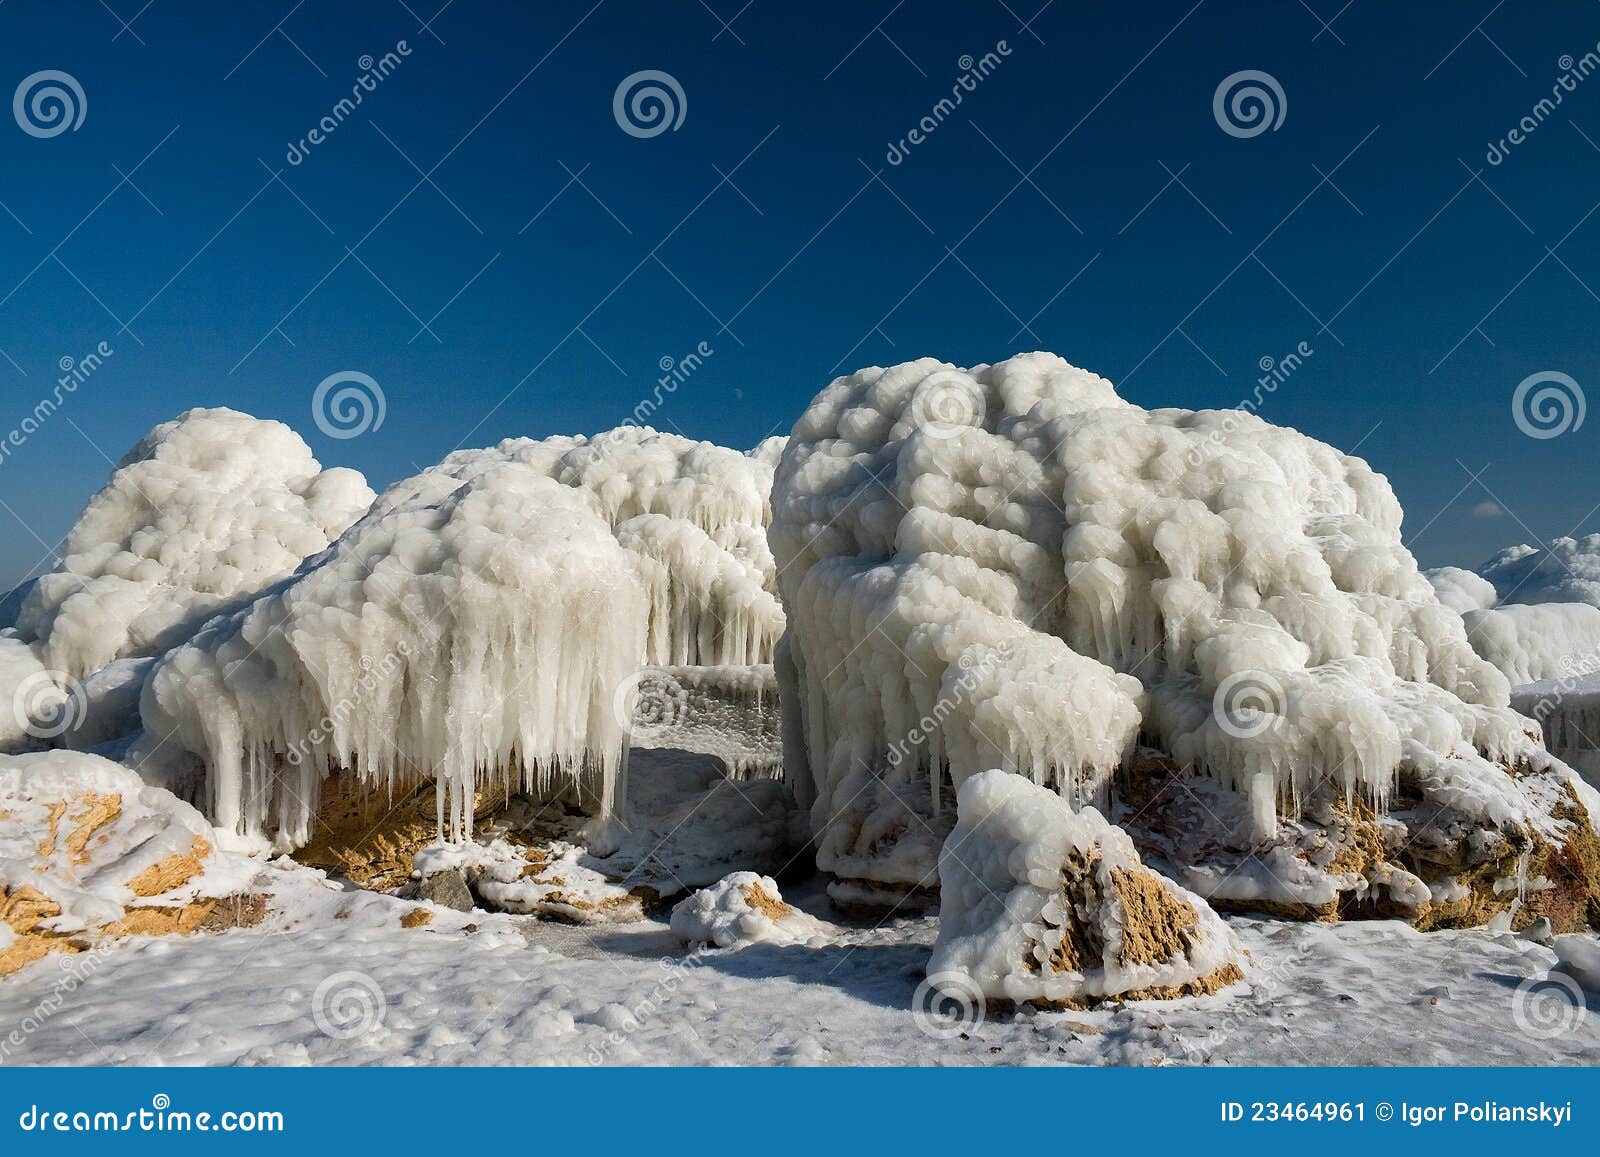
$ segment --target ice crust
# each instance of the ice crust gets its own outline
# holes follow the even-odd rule
[[[941,772],[958,788],[972,774],[995,766],[1054,787],[1073,805],[1096,800],[1138,735],[1249,796],[1255,837],[1265,840],[1320,782],[1383,807],[1399,770],[1466,756],[1551,762],[1508,706],[1507,678],[1471,650],[1459,614],[1443,605],[1400,540],[1401,510],[1386,480],[1360,459],[1242,411],[1146,410],[1120,399],[1106,379],[1036,352],[968,371],[931,359],[860,370],[825,387],[796,424],[775,476],[771,539],[790,631],[776,661],[785,711],[785,774],[812,815],[820,864],[838,875],[901,879],[940,842]],[[1504,775],[1488,761],[1475,760],[1474,774]]]

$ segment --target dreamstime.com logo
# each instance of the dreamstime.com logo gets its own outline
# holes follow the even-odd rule
[[[92,1133],[154,1132],[163,1133],[212,1132],[283,1132],[285,1128],[284,1113],[272,1110],[226,1110],[215,1114],[208,1111],[195,1112],[172,1109],[170,1095],[158,1093],[151,1098],[149,1106],[121,1112],[106,1110],[59,1110],[32,1104],[18,1116],[18,1126],[23,1132]]]
[[[932,1039],[947,1041],[969,1032],[984,1018],[986,1007],[984,995],[976,983],[963,972],[947,971],[929,975],[917,986],[912,999],[912,1018],[918,1029]]]
[[[683,88],[676,78],[665,72],[657,70],[642,70],[626,77],[618,85],[613,96],[613,112],[617,125],[628,135],[643,139],[652,138],[670,130],[676,132],[686,119],[687,101]]]
[[[386,1017],[387,1001],[385,993],[373,977],[356,969],[331,973],[319,983],[312,996],[312,1016],[318,1030],[331,1039],[344,1040],[364,1035],[381,1027]]]
[[[1586,998],[1583,990],[1576,980],[1564,973],[1552,971],[1545,976],[1527,979],[1518,985],[1513,997],[1513,1019],[1520,1030],[1528,1037],[1540,1040],[1548,1040],[1573,1033],[1587,1014]]]
[[[14,721],[27,735],[40,740],[51,740],[61,737],[83,720],[88,708],[87,695],[82,685],[64,671],[42,670],[30,674],[19,682],[13,693],[11,707]]]
[[[352,370],[344,370],[330,375],[321,381],[314,391],[312,401],[312,415],[317,428],[326,435],[335,439],[346,440],[380,429],[386,415],[386,398],[377,381],[368,374]]]
[[[684,688],[670,672],[658,667],[646,667],[638,670],[620,683],[613,695],[612,704],[613,717],[619,729],[626,735],[642,735],[671,729],[684,721],[687,711],[688,696]]]
[[[1217,124],[1226,133],[1237,138],[1248,139],[1279,128],[1286,118],[1287,104],[1283,88],[1271,74],[1257,70],[1243,70],[1227,76],[1214,91],[1213,112]]]
[[[1586,399],[1583,389],[1570,375],[1557,371],[1543,371],[1528,376],[1519,383],[1512,396],[1512,414],[1517,428],[1528,437],[1540,440],[1552,439],[1581,427],[1586,414]]]
[[[937,370],[927,376],[916,386],[907,408],[907,416],[915,428],[928,437],[941,440],[952,438],[964,431],[980,425],[985,418],[986,404],[981,388],[968,374],[955,370]]]
[[[86,119],[87,103],[85,92],[75,77],[58,70],[43,70],[30,75],[20,82],[14,93],[13,112],[17,125],[29,135],[43,140],[80,128]]]
[[[1281,725],[1285,707],[1285,692],[1280,682],[1269,672],[1253,669],[1231,673],[1219,683],[1213,697],[1212,708],[1214,718],[1222,731],[1236,739],[1254,739]]]

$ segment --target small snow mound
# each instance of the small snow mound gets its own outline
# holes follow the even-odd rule
[[[160,789],[147,786],[130,771],[95,755],[55,751],[0,758],[0,924],[11,932],[0,955],[0,977],[50,952],[79,952],[96,940],[136,934],[194,931],[211,921],[219,899],[246,889],[256,867],[246,859],[213,852],[210,827],[195,809]]]
[[[1214,992],[1242,978],[1243,953],[1232,931],[1201,898],[1143,866],[1128,836],[1091,808],[1076,811],[1058,795],[1005,771],[993,770],[968,778],[958,796],[958,822],[940,854],[940,930],[927,971],[930,976],[965,976],[987,999],[1079,1008],[1109,999],[1161,999]]]
[[[715,884],[697,892],[675,905],[671,915],[671,929],[679,938],[691,944],[710,944],[723,949],[758,943],[786,944],[807,943],[824,936],[823,923],[784,902],[774,879],[743,870],[729,875]]]
[[[1600,994],[1600,940],[1589,934],[1570,934],[1554,937],[1553,946],[1563,971],[1577,981],[1580,986],[1590,993]]]

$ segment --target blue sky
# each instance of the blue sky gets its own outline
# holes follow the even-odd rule
[[[712,350],[654,416],[659,427],[742,447],[787,427],[834,374],[929,354],[967,365],[1041,347],[1106,375],[1138,404],[1225,408],[1251,396],[1264,359],[1312,351],[1261,406],[1262,415],[1361,454],[1390,477],[1407,511],[1407,539],[1425,565],[1478,562],[1502,544],[1600,528],[1600,416],[1553,438],[1529,438],[1513,420],[1512,395],[1529,374],[1563,372],[1583,390],[1600,384],[1600,75],[1576,83],[1496,165],[1485,156],[1600,40],[1600,3],[1531,4],[1201,1],[1091,6],[1035,0],[807,5],[735,0],[678,3],[268,0],[219,6],[163,0],[12,0],[0,7],[0,90],[47,69],[71,75],[86,104],[77,129],[41,137],[0,116],[0,438],[52,393],[62,359],[113,351],[49,418],[0,458],[0,586],[40,568],[118,456],[153,424],[195,405],[230,405],[294,425],[326,463],[358,467],[379,487],[464,445],[614,427],[653,391],[663,359]],[[346,369],[372,376],[387,404],[383,426],[346,440],[319,431],[311,412],[317,383]],[[644,69],[668,73],[684,94],[681,124],[651,137],[625,133],[612,111],[618,83]],[[1254,135],[1230,135],[1213,114],[1218,84],[1246,69],[1269,74],[1283,92],[1281,124]],[[401,40],[409,53],[297,164],[286,155]],[[886,156],[988,52],[999,62],[895,164]]]

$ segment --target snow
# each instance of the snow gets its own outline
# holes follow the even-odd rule
[[[1383,810],[1401,766],[1476,753],[1495,763],[1518,759],[1550,764],[1511,711],[1506,677],[1472,651],[1459,615],[1442,605],[1400,539],[1401,510],[1386,480],[1361,460],[1240,411],[1145,410],[1120,398],[1106,379],[1037,352],[966,371],[931,359],[860,370],[825,387],[796,424],[775,475],[771,537],[790,634],[776,661],[786,717],[785,775],[812,812],[820,865],[840,877],[926,883],[950,805],[940,788],[993,766],[1016,772],[1078,803],[1099,798],[1141,731],[1181,762],[1196,764],[1250,800],[1250,830],[1263,841],[1324,781]]]
[[[1501,670],[1514,687],[1550,678],[1586,674],[1600,670],[1600,607],[1582,603],[1540,603],[1531,605],[1509,604],[1469,612],[1463,616],[1469,639],[1478,653]]]
[[[1546,983],[1558,959],[1553,951],[1511,935],[1477,931],[1420,934],[1394,920],[1335,925],[1228,918],[1252,962],[1246,980],[1214,996],[1174,1001],[1134,1001],[1081,1012],[990,1011],[959,1035],[929,1033],[914,1001],[938,928],[932,917],[842,927],[824,948],[762,943],[732,951],[686,954],[681,940],[660,920],[595,928],[438,909],[423,927],[400,926],[416,903],[336,886],[304,868],[264,867],[256,886],[273,895],[268,920],[259,927],[181,938],[137,938],[100,953],[48,1017],[34,1019],[43,1001],[62,992],[62,970],[46,961],[32,964],[0,983],[0,1023],[29,1026],[18,1043],[0,1037],[7,1064],[438,1064],[442,1065],[583,1064],[1347,1065],[1600,1064],[1600,1020],[1570,1005],[1554,1033],[1518,1020],[1518,987]],[[787,893],[787,901],[816,916],[828,913],[820,888]]]
[[[823,945],[829,936],[826,924],[784,902],[774,879],[748,871],[736,872],[679,902],[672,910],[670,924],[673,934],[690,944],[730,948],[758,943]]]
[[[1243,962],[1238,940],[1204,900],[1143,867],[1128,835],[1091,807],[1077,812],[1057,794],[1004,771],[993,770],[969,777],[960,789],[957,826],[946,840],[939,859],[941,894],[939,937],[928,967],[929,978],[959,990],[958,980],[988,999],[1016,1002],[1033,1000],[1080,1005],[1144,990],[1182,990],[1236,970]],[[1130,893],[1134,880],[1143,880],[1144,895],[1166,897],[1137,904]],[[1157,951],[1145,945],[1170,937]]]

